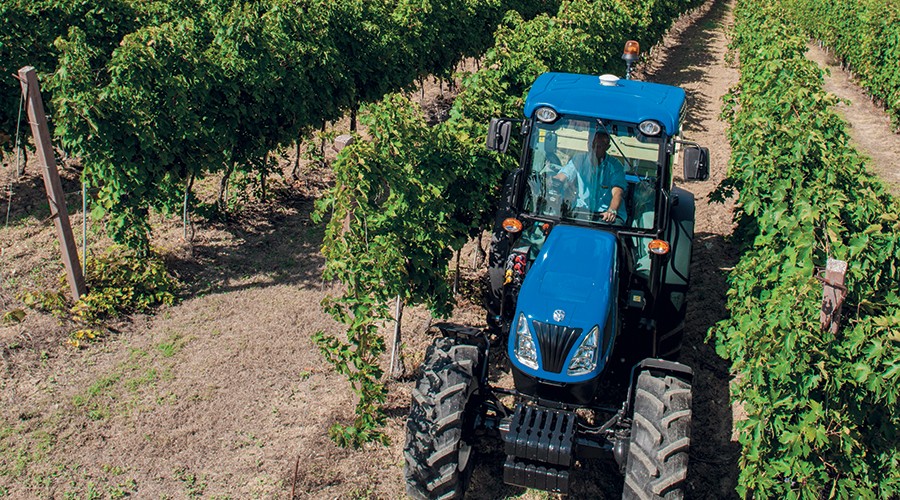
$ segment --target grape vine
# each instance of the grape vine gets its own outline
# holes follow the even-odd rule
[[[373,102],[389,92],[404,90],[426,75],[445,75],[464,57],[482,54],[489,43],[491,28],[508,7],[531,15],[555,5],[554,1],[453,0],[442,2],[410,0],[346,0],[339,2],[236,0],[161,0],[138,3],[126,0],[104,0],[93,3],[13,0],[2,7],[0,48],[3,64],[40,66],[50,77],[44,86],[61,146],[82,160],[84,182],[98,191],[95,214],[106,213],[111,237],[145,254],[148,250],[148,212],[181,213],[187,180],[213,174],[243,173],[249,178],[266,171],[268,153],[368,102]],[[18,83],[12,80],[3,86],[0,130],[6,138],[14,128]],[[38,31],[40,35],[16,37]]]
[[[744,253],[729,277],[728,308],[732,316],[713,328],[719,354],[731,360],[737,378],[731,392],[746,410],[747,418],[735,423],[742,448],[738,493],[743,497],[814,498],[891,498],[900,495],[900,432],[900,334],[900,206],[865,168],[865,161],[852,147],[842,121],[831,108],[838,100],[824,91],[822,71],[804,56],[807,41],[784,15],[786,9],[778,2],[744,0],[738,3],[733,44],[741,63],[741,78],[726,98],[725,117],[729,122],[733,150],[728,177],[718,193],[738,192],[738,239]],[[836,334],[822,331],[818,321],[823,288],[816,278],[829,257],[849,262],[842,329]]]
[[[881,101],[891,116],[894,126],[900,131],[900,4],[890,0],[842,0],[826,2],[811,0],[787,0],[782,3],[791,19],[811,36],[835,51],[837,55],[874,97]]]

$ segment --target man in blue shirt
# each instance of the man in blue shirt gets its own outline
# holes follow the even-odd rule
[[[577,192],[575,208],[597,213],[602,221],[614,224],[624,224],[627,217],[624,201],[624,195],[627,184],[624,167],[618,159],[608,156],[607,151],[610,146],[610,136],[603,131],[594,133],[591,143],[591,151],[574,157],[553,177],[558,180],[576,184]]]

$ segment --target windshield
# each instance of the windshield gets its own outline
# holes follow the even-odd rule
[[[531,162],[527,169],[527,183],[524,207],[526,212],[541,216],[642,229],[653,228],[655,212],[655,198],[661,143],[639,142],[635,125],[620,123],[602,123],[597,120],[562,117],[552,124],[536,122],[529,145]]]

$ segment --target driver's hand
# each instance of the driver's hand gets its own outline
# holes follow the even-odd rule
[[[601,213],[600,217],[603,221],[607,222],[611,222],[610,223],[615,221],[617,216],[615,212],[610,211],[606,211],[602,213]]]

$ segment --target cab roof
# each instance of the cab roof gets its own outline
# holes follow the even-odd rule
[[[601,85],[599,76],[564,73],[544,73],[536,79],[526,98],[524,112],[526,117],[531,118],[535,109],[542,106],[549,106],[561,114],[576,115],[609,120],[636,123],[649,119],[657,120],[663,126],[666,133],[670,135],[677,132],[681,112],[685,99],[685,91],[678,87],[641,81],[620,79],[612,86]]]

